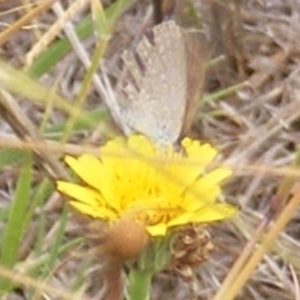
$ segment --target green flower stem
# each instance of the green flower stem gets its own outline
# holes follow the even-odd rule
[[[129,295],[128,296],[128,300],[149,300],[150,298],[150,294],[151,284],[153,273],[151,270],[143,269],[133,269],[130,271],[129,278],[129,287],[128,291]]]

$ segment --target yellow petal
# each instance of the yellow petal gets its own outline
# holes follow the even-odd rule
[[[218,200],[218,198],[221,192],[221,190],[220,186],[212,184],[212,185],[206,184],[208,185],[205,185],[199,184],[199,186],[196,184],[190,188],[186,193],[184,201],[186,209],[187,210],[195,210],[207,205],[210,205]]]
[[[201,145],[199,141],[192,140],[188,138],[184,138],[181,143],[183,147],[184,148],[188,158],[192,161],[194,160],[198,167],[202,168],[206,166],[214,159],[217,154],[217,150],[214,148],[209,144],[203,144]]]
[[[134,135],[128,138],[128,148],[136,151],[141,154],[143,154],[149,156],[153,156],[155,153],[155,148],[149,139],[141,135]]]
[[[85,182],[91,186],[96,189],[99,189],[99,187],[102,183],[105,178],[103,178],[104,176],[103,168],[102,164],[100,160],[94,156],[86,154],[84,154],[77,158],[77,159],[70,156],[66,156],[65,161],[74,172]]]
[[[168,222],[168,227],[172,227],[176,226],[185,225],[189,224],[193,222],[193,219],[194,213],[188,212],[184,212],[186,213],[181,213],[180,215]]]
[[[166,224],[162,223],[160,223],[152,226],[148,226],[146,227],[147,231],[150,235],[151,236],[156,237],[161,236],[165,236],[167,231],[167,227]]]
[[[97,218],[110,219],[116,216],[116,212],[108,207],[107,207],[105,202],[102,198],[100,194],[93,190],[76,184],[61,181],[57,181],[57,190],[68,197],[73,198],[69,202],[69,204],[81,213]]]
[[[115,195],[114,191],[117,186],[112,186],[112,179],[110,178],[111,170],[106,168],[103,165],[99,158],[88,154],[84,154],[76,159],[70,156],[66,156],[65,161],[76,174],[86,183],[92,187],[100,192],[107,203],[111,206],[118,210],[120,209],[118,201],[115,201]]]
[[[188,138],[186,138],[182,141],[182,145],[185,150],[187,157],[184,158],[181,164],[178,169],[178,172],[181,168],[181,173],[186,175],[183,177],[184,181],[184,185],[187,186],[194,182],[199,176],[199,175],[203,174],[204,169],[208,166],[217,154],[217,152],[210,144],[205,144],[201,145],[198,141],[194,141]]]
[[[218,184],[224,180],[232,175],[232,170],[228,169],[230,168],[223,167],[222,168],[218,168],[205,175],[203,178],[208,182],[211,183]]]
[[[205,205],[206,205],[208,201],[207,202],[206,196],[196,194],[195,191],[192,191],[191,194],[187,194],[182,200],[179,205],[183,211],[186,211],[193,212],[200,209],[201,208]],[[215,200],[215,199],[216,198],[212,199]]]
[[[105,220],[113,220],[117,218],[117,215],[113,212],[111,210],[107,209],[103,206],[100,206],[96,209],[90,206],[89,204],[76,201],[70,201],[69,204],[75,209],[81,213],[89,216],[95,218],[97,218]]]
[[[72,198],[73,199],[90,206],[92,208],[90,209],[95,209],[99,206],[101,205],[105,205],[105,202],[99,193],[89,188],[84,187],[79,185],[67,182],[61,181],[57,181],[57,190],[63,194]]]
[[[232,217],[236,214],[237,210],[236,208],[230,205],[226,204],[216,204],[208,206],[206,208],[199,211],[194,214],[191,218],[191,222],[196,223],[202,223],[218,221]]]
[[[114,173],[114,170],[119,167],[123,160],[124,163],[128,157],[128,152],[126,152],[126,146],[124,139],[118,138],[117,138],[113,140],[108,142],[103,146],[102,146],[100,150],[101,154],[102,162],[108,172],[110,172]]]
[[[232,171],[227,168],[219,168],[199,178],[190,188],[190,190],[188,194],[188,197],[194,197],[196,198],[204,204],[206,203],[207,204],[211,202],[215,202],[221,191],[219,184],[222,181],[228,177],[232,174]]]

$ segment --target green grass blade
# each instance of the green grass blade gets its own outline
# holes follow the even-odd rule
[[[14,267],[18,259],[18,252],[25,229],[24,218],[27,208],[30,197],[30,193],[32,174],[32,157],[28,153],[27,160],[24,164],[21,171],[20,177],[18,181],[14,197],[11,204],[9,211],[8,220],[6,225],[6,229],[4,233],[1,249],[0,265],[10,269]],[[0,282],[0,295],[5,292],[12,288],[12,284],[3,279]]]
[[[34,78],[38,78],[47,73],[59,62],[63,59],[65,55],[71,51],[72,47],[70,43],[67,38],[63,38],[58,41],[50,46],[47,51],[43,53],[38,57],[26,72],[30,77]],[[104,10],[108,20],[115,22],[120,15],[133,4],[137,0],[119,0],[111,5]],[[93,34],[93,24],[90,14],[80,22],[76,28],[76,32],[79,38],[83,40]]]
[[[44,266],[44,269],[42,277],[44,278],[48,276],[51,272],[51,270],[53,270],[55,264],[58,259],[60,251],[64,244],[63,242],[65,227],[67,223],[68,211],[66,207],[63,210],[62,214],[60,215],[60,219],[58,220],[59,224],[57,229],[55,238],[49,253],[50,254],[47,261]]]
[[[50,71],[57,63],[63,59],[63,57],[71,51],[72,47],[70,43],[67,38],[63,38],[50,46],[49,49],[36,58],[34,62],[26,72],[30,77],[34,78],[38,78]],[[86,38],[92,34],[92,24],[91,17],[89,16],[84,18],[76,28],[76,32],[79,38],[82,40]]]
[[[0,170],[7,166],[10,166],[14,164],[21,163],[26,159],[26,155],[24,152],[24,151],[9,149],[2,149],[4,150],[0,150]]]

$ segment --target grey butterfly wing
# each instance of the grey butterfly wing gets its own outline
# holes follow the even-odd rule
[[[192,30],[185,30],[184,35],[185,45],[186,67],[186,101],[185,114],[181,133],[181,137],[185,136],[189,131],[195,114],[197,110],[198,105],[203,93],[205,80],[206,66],[209,51],[208,48],[207,42],[203,34],[198,30],[190,29]]]
[[[167,22],[154,28],[153,33],[153,44],[148,38],[144,37],[137,47],[135,53],[126,52],[123,58],[126,70],[125,81],[120,87],[117,93],[122,118],[133,131],[142,133],[159,143],[171,143],[175,142],[180,133],[185,111],[183,103],[185,96],[185,76],[186,72],[184,40],[181,30],[174,22]]]
[[[187,67],[191,67],[194,71],[192,60],[187,59],[187,54],[190,55],[191,48],[186,45],[192,37],[188,32],[177,25],[173,21],[169,21],[157,26],[153,29],[153,39],[144,37],[137,47],[135,52],[125,52],[123,58],[125,69],[125,77],[120,83],[117,93],[118,100],[120,107],[120,111],[123,121],[134,132],[138,132],[146,135],[159,144],[171,144],[176,142],[182,132],[183,124],[188,117],[187,101],[190,96],[194,96],[200,93],[188,92],[188,86],[196,86],[190,82],[198,82],[187,77],[191,74]]]

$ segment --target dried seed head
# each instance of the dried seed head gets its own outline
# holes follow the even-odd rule
[[[137,258],[142,252],[146,246],[148,242],[148,234],[144,225],[137,222],[137,221],[127,218],[121,220],[112,227],[109,231],[107,235],[107,249],[111,255],[112,255],[117,259],[123,261],[129,259],[133,259]]]
[[[209,234],[205,227],[191,225],[181,229],[175,239],[173,244],[172,251],[172,259],[170,268],[176,271],[184,280],[188,281],[192,280],[194,274],[193,269],[209,259],[211,253],[213,249],[213,245]]]

